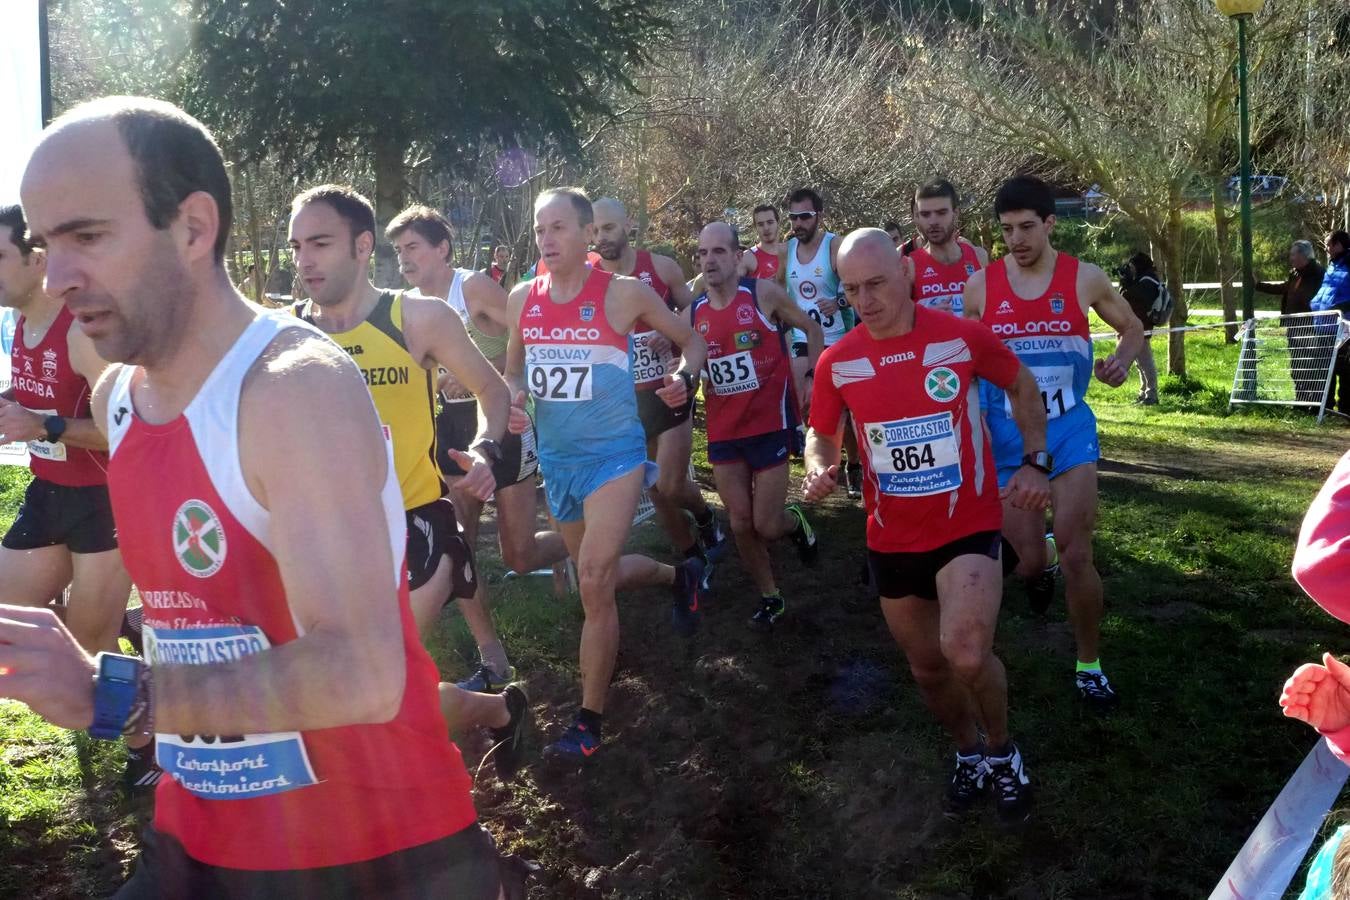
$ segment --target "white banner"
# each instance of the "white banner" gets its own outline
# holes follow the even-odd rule
[[[15,314],[12,309],[0,309],[0,364],[0,392],[8,390],[11,383],[11,358],[10,354],[14,338],[16,323]],[[0,445],[0,465],[15,465],[27,467],[29,463],[28,447],[25,443],[13,442]]]
[[[41,112],[41,64],[39,22],[39,0],[0,0],[0,120],[3,124],[3,137],[0,141],[0,205],[18,202],[19,183],[32,146],[42,127]]]

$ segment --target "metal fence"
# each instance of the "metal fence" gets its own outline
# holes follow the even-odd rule
[[[1230,400],[1231,406],[1260,404],[1311,407],[1318,409],[1318,422],[1325,417],[1336,360],[1350,338],[1350,323],[1334,311],[1251,319],[1242,324],[1237,337],[1240,349]]]

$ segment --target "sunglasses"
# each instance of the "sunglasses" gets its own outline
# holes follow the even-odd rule
[[[807,211],[805,212],[789,213],[788,216],[789,220],[794,221],[808,221],[815,218],[818,214],[816,211]]]

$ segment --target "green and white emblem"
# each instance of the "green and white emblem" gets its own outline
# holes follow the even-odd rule
[[[189,574],[199,578],[206,578],[216,573],[223,565],[227,551],[226,539],[222,523],[211,508],[203,501],[190,499],[179,508],[174,517],[173,534],[174,551],[180,563]]]
[[[954,371],[946,367],[939,367],[929,371],[925,378],[925,390],[930,398],[939,402],[949,402],[957,396],[960,384],[959,379]]]

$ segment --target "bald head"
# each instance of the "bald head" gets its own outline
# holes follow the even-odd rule
[[[889,235],[883,229],[867,228],[850,232],[841,243],[838,258],[839,275],[847,297],[873,336],[879,338],[901,333],[901,326],[912,314],[913,305],[911,293],[913,261],[899,256]]]
[[[598,200],[593,203],[596,231],[595,248],[604,261],[615,262],[621,258],[629,246],[629,235],[630,222],[624,206],[617,199],[606,197]]]
[[[727,222],[715,221],[706,225],[700,233],[697,252],[698,265],[706,283],[710,289],[719,289],[728,284],[735,284],[739,276],[739,262],[742,255],[735,231]]]
[[[712,246],[722,246],[733,251],[738,248],[738,241],[735,231],[731,225],[723,221],[716,221],[705,225],[700,234],[699,241],[699,247]]]
[[[608,217],[623,220],[627,220],[627,213],[623,204],[615,198],[609,197],[602,197],[593,202],[593,207],[597,220],[603,214]]]

